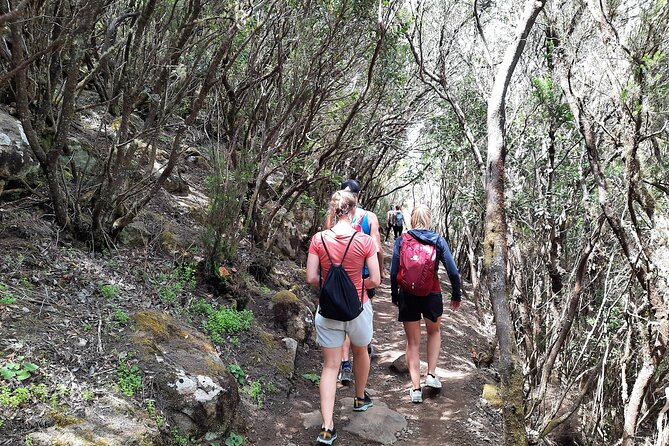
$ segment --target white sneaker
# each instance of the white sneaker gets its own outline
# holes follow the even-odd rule
[[[412,403],[422,403],[423,399],[422,396],[422,392],[421,390],[417,390],[409,389],[409,392]]]
[[[425,384],[428,388],[429,387],[437,389],[441,389],[442,385],[440,381],[437,377],[430,374],[426,375]]]

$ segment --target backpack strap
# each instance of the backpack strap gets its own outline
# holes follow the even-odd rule
[[[345,258],[351,244],[357,232],[354,232],[349,241],[345,251],[341,260],[339,264],[342,265]],[[331,264],[335,263],[333,262],[330,254],[324,241],[323,235],[321,232],[321,239],[323,246],[325,249],[327,257]]]
[[[347,253],[354,238],[358,231],[354,231],[347,245],[346,249],[339,265],[342,265]],[[326,245],[324,241],[323,235],[321,232],[321,240],[326,252],[329,261],[332,266],[334,264],[331,257]],[[364,290],[364,279],[361,284],[360,295],[360,300],[362,301]],[[319,267],[319,277],[322,281],[321,270]]]
[[[357,233],[357,231],[354,231],[349,241],[340,263],[342,265],[345,258],[351,244],[354,238]]]

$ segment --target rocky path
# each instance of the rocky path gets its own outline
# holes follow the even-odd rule
[[[498,411],[490,407],[480,398],[483,384],[495,382],[494,373],[490,370],[476,368],[472,362],[469,351],[470,347],[481,347],[487,344],[489,331],[482,327],[475,316],[474,305],[465,299],[457,314],[446,308],[442,323],[442,352],[437,372],[443,385],[441,392],[424,387],[422,404],[411,404],[408,394],[410,381],[408,373],[398,372],[389,366],[404,353],[405,344],[402,324],[396,321],[397,310],[390,300],[389,279],[385,279],[374,300],[374,342],[376,353],[372,363],[368,387],[375,405],[366,412],[358,413],[352,411],[353,387],[338,386],[335,415],[335,423],[338,433],[337,445],[357,445],[394,444],[400,446],[434,445],[457,446],[501,445],[501,419]],[[320,373],[320,352],[316,350],[299,353],[296,365],[297,385],[284,407],[276,407],[266,414],[267,427],[258,428],[264,424],[257,422],[247,438],[254,444],[266,444],[290,446],[314,445],[320,425],[319,399],[318,388],[300,377],[305,373]],[[421,349],[421,360],[426,360],[425,337]],[[388,260],[391,248],[388,243],[385,247]],[[424,375],[426,367],[425,363],[422,368]]]

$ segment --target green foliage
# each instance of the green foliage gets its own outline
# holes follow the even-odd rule
[[[311,381],[313,384],[318,385],[319,385],[320,381],[320,375],[312,373],[304,373],[302,376],[307,379]]]
[[[182,435],[176,427],[172,427],[171,433],[172,435],[173,444],[177,446],[188,446],[189,442],[188,437]]]
[[[105,299],[109,300],[113,300],[114,299],[118,296],[119,292],[119,290],[118,286],[111,284],[104,284],[100,286],[100,291]]]
[[[25,438],[25,446],[33,446],[33,441],[32,436],[31,434],[27,434]]]
[[[130,356],[126,358],[119,358],[119,362],[116,371],[116,375],[118,386],[122,393],[131,398],[137,391],[141,390],[143,384],[142,373],[138,366],[129,362]]]
[[[273,394],[277,392],[278,390],[278,389],[275,383],[271,382],[265,384],[265,392],[268,394]]]
[[[253,318],[253,313],[247,309],[240,311],[228,307],[224,307],[210,314],[204,325],[204,329],[214,343],[221,345],[223,342],[223,334],[235,334],[241,331],[250,329]]]
[[[0,281],[0,305],[10,305],[16,302],[16,298],[14,294],[10,291],[8,285]]]
[[[12,390],[11,388],[6,385],[0,385],[0,406],[15,409],[19,407],[25,403],[30,402],[35,400],[45,402],[48,398],[48,392],[46,387],[43,383],[39,385],[32,385],[28,387],[19,387]]]
[[[87,402],[88,402],[92,401],[94,397],[94,393],[93,391],[89,389],[85,389],[82,393],[82,399]]]
[[[15,378],[21,381],[30,378],[35,371],[40,367],[33,363],[24,360],[24,356],[19,356],[16,358],[17,362],[8,362],[0,368],[0,374],[6,381]]]
[[[120,324],[124,325],[128,322],[130,318],[127,312],[126,312],[122,309],[118,307],[114,309],[113,316],[114,320]]]
[[[163,273],[159,275],[159,279],[157,287],[157,291],[163,302],[169,305],[178,305],[178,299],[185,290],[195,289],[196,283],[196,279],[195,275],[196,267],[193,263],[184,263],[168,274]]]
[[[238,383],[238,384],[243,385],[246,383],[246,373],[241,367],[236,364],[231,364],[229,365],[228,365],[227,369],[235,378]]]
[[[19,284],[24,288],[29,289],[33,288],[33,284],[25,277],[21,277]]]
[[[240,156],[234,167],[229,165],[225,159],[215,152],[213,166],[214,173],[207,178],[208,195],[210,199],[205,230],[203,234],[203,244],[205,259],[205,271],[213,277],[223,281],[227,280],[218,274],[218,266],[235,259],[240,239],[245,229],[239,225],[243,207],[247,201],[247,188],[240,185],[247,185],[254,177],[254,164],[248,156]],[[238,63],[243,61],[243,57],[237,58]]]
[[[225,446],[240,446],[244,444],[245,438],[245,437],[234,432],[230,432],[228,436],[225,441]]]
[[[154,416],[156,413],[155,400],[149,399],[145,402],[147,412],[150,416]]]
[[[208,316],[214,313],[214,309],[211,304],[207,303],[205,299],[200,298],[192,304],[190,308],[193,313]]]
[[[571,112],[568,104],[561,102],[561,95],[558,86],[556,86],[552,77],[547,75],[542,77],[534,77],[531,81],[533,89],[533,94],[536,100],[542,107],[543,112],[542,115],[543,119],[550,122],[555,122],[560,124],[573,121],[574,118]]]
[[[263,403],[263,397],[262,399],[263,392],[262,385],[260,381],[255,381],[250,384],[248,391],[249,396],[250,395],[252,399],[258,406],[262,407]]]

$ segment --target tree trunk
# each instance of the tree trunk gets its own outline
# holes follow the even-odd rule
[[[488,140],[488,153],[485,183],[486,207],[484,245],[484,267],[496,322],[496,329],[500,350],[500,374],[502,382],[501,391],[504,403],[502,411],[504,420],[504,441],[507,446],[527,445],[524,415],[523,384],[523,373],[515,342],[515,336],[508,298],[507,268],[508,252],[504,189],[506,147],[505,142],[505,105],[506,93],[514,70],[525,46],[527,37],[545,1],[528,0],[514,40],[507,49],[503,60],[499,67],[488,104],[487,120]]]

